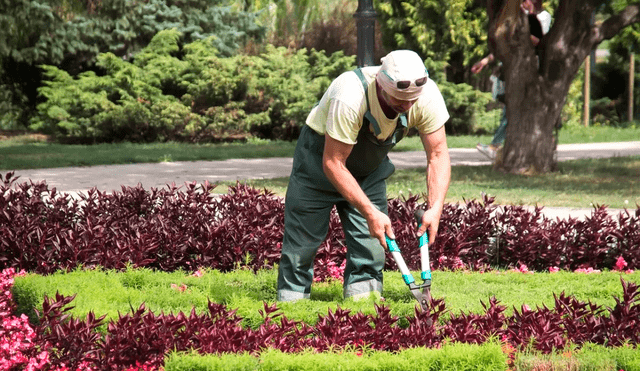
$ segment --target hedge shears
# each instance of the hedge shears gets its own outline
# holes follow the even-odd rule
[[[421,257],[421,278],[424,282],[420,285],[416,284],[415,280],[408,268],[401,254],[401,252],[395,240],[391,239],[386,235],[387,246],[400,270],[404,281],[408,286],[412,294],[419,303],[422,310],[429,311],[431,279],[432,281],[429,258],[428,243],[428,235],[426,231],[419,238],[419,245]],[[419,229],[422,222],[422,217],[424,214],[424,210],[419,209],[415,211],[414,216],[418,224]]]

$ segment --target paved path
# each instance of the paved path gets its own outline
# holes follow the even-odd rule
[[[279,157],[266,159],[234,159],[222,161],[171,162],[84,167],[72,167],[26,170],[18,170],[15,175],[20,177],[20,181],[32,180],[37,181],[45,180],[50,187],[55,187],[62,192],[79,192],[95,187],[103,191],[121,190],[121,185],[134,186],[140,183],[145,188],[162,188],[174,182],[178,185],[193,181],[202,182],[206,180],[213,182],[232,180],[285,177],[289,176],[293,159]],[[581,158],[601,158],[623,156],[640,155],[640,141],[617,143],[597,143],[558,145],[558,161],[563,161]],[[474,149],[461,149],[451,148],[450,153],[453,166],[463,165],[471,166],[492,164],[487,158]],[[426,168],[426,155],[421,151],[413,152],[392,152],[390,156],[397,169],[418,168]],[[574,210],[584,213],[584,209],[567,209]]]

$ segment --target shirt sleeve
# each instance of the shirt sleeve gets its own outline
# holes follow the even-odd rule
[[[421,134],[428,134],[434,132],[442,127],[450,117],[443,97],[435,83],[430,79],[426,87],[427,91],[426,94],[423,94],[410,112],[408,117],[410,126],[415,126]]]
[[[543,35],[547,34],[549,32],[552,20],[551,14],[550,13],[546,11],[541,11],[537,16],[538,19],[541,25]]]
[[[354,145],[357,141],[357,137],[362,123],[357,112],[348,105],[337,99],[330,99],[329,107],[326,125],[326,133],[332,138],[344,143]]]

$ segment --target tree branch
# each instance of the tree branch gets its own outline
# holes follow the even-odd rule
[[[640,3],[635,3],[628,6],[619,13],[610,17],[601,24],[596,30],[592,37],[597,44],[604,40],[612,38],[623,28],[629,25],[640,22]]]

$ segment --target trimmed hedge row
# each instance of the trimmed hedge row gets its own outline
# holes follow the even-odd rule
[[[45,295],[35,326],[26,333],[33,334],[22,350],[26,356],[34,357],[44,351],[52,364],[93,369],[126,369],[139,364],[154,369],[162,367],[165,355],[172,351],[184,352],[195,351],[204,354],[250,353],[254,355],[271,349],[291,353],[346,351],[365,354],[371,351],[397,352],[412,348],[440,348],[448,343],[483,344],[499,340],[504,346],[503,352],[509,355],[529,349],[544,354],[592,343],[614,347],[637,346],[640,336],[640,292],[637,285],[621,280],[623,293],[613,308],[605,308],[561,294],[555,297],[555,304],[549,308],[544,305],[533,310],[523,304],[510,315],[505,314],[506,307],[493,298],[484,304],[484,313],[448,313],[444,299],[432,299],[428,311],[415,310],[413,317],[392,315],[389,306],[375,304],[373,314],[355,313],[338,307],[324,315],[320,314],[314,325],[286,318],[276,304],[263,303],[259,311],[262,321],[254,328],[244,327],[236,309],[231,310],[222,304],[209,301],[206,310],[199,313],[193,309],[188,313],[153,313],[143,304],[129,313],[119,314],[118,318],[105,321],[105,316],[98,317],[91,311],[83,318],[74,318],[68,314],[75,296],[67,296],[56,293],[54,298]],[[0,308],[5,308],[7,314],[16,310],[8,289],[0,297]],[[12,279],[13,269],[2,271],[0,278],[3,284]],[[25,327],[27,316],[22,316]]]

